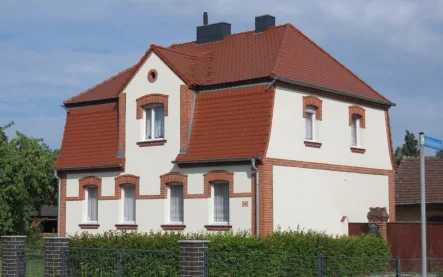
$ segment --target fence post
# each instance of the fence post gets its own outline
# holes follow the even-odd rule
[[[319,254],[318,257],[318,277],[323,277],[324,275],[324,256],[323,254]]]
[[[396,277],[401,277],[401,259],[398,255],[395,259],[396,265]]]
[[[179,241],[180,245],[180,252],[179,256],[180,264],[180,277],[185,277],[194,276],[203,277],[207,276],[205,261],[209,244],[209,241],[203,240],[182,240],[184,241]]]
[[[124,258],[122,250],[119,249],[117,253],[117,277],[120,277],[122,273],[122,263]]]
[[[62,254],[68,247],[69,243],[69,238],[65,237],[44,237],[45,244],[44,253],[44,277],[62,277],[64,273],[63,270],[66,270],[66,268],[63,268],[63,263],[66,263],[66,259],[64,260]]]
[[[5,277],[15,277],[20,274],[23,269],[21,266],[20,255],[24,254],[24,252],[26,237],[24,236],[2,236],[1,239],[2,255],[1,259],[2,263],[2,271],[0,276]]]

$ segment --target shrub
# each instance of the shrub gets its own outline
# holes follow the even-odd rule
[[[383,273],[387,271],[391,255],[387,244],[383,238],[367,235],[358,237],[338,236],[332,236],[314,231],[294,230],[284,231],[278,230],[272,234],[263,238],[252,237],[248,232],[200,233],[194,233],[186,234],[178,232],[155,232],[143,233],[110,231],[100,234],[94,234],[83,233],[72,235],[70,242],[70,258],[71,268],[81,266],[72,264],[76,260],[82,264],[82,268],[92,268],[98,270],[107,264],[107,274],[116,270],[116,251],[112,249],[108,252],[85,250],[81,248],[160,250],[167,250],[172,252],[160,252],[156,253],[128,250],[121,251],[125,257],[123,263],[125,276],[139,272],[155,272],[155,276],[178,276],[178,260],[179,240],[210,240],[208,256],[211,276],[312,276],[316,274],[318,266],[319,253],[324,255],[324,267],[328,276],[356,276],[363,274]],[[106,262],[102,259],[111,260]]]

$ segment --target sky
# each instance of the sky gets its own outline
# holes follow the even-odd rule
[[[232,24],[232,33],[254,30],[254,16],[269,14],[276,16],[276,24],[291,23],[298,28],[374,88],[397,105],[390,110],[394,147],[402,145],[406,128],[416,134],[421,131],[438,138],[443,138],[443,128],[439,127],[443,117],[443,0],[248,0],[244,1],[236,0],[80,0],[0,0],[0,127],[14,120],[15,124],[7,133],[12,136],[16,129],[30,136],[41,138],[53,148],[60,148],[66,113],[61,106],[63,101],[95,85],[137,62],[151,44],[167,46],[171,44],[195,40],[196,26],[202,25],[202,14],[206,11],[209,15],[209,23],[224,21]]]

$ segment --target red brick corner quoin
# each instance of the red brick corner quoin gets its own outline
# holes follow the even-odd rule
[[[143,117],[143,106],[151,104],[163,104],[164,108],[164,117],[168,116],[168,100],[169,96],[168,95],[160,94],[149,94],[139,98],[136,100],[137,106],[136,119],[142,119]]]

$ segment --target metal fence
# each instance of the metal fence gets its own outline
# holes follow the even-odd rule
[[[90,248],[74,248],[70,247],[62,252],[62,266],[63,276],[80,277],[105,276],[145,276],[168,277],[179,277],[179,251],[147,250],[112,249]]]
[[[21,268],[20,277],[32,276],[33,277],[44,277],[44,247],[40,247],[26,246],[23,251],[19,253],[19,264]]]
[[[300,256],[288,254],[262,254],[228,253],[214,252],[208,251],[205,265],[208,277],[244,277],[248,276],[279,277],[314,277],[353,277],[357,276],[366,277],[374,277],[391,276],[400,277],[421,276],[421,260],[403,260],[399,258],[394,259],[374,258],[336,257],[330,257],[322,255],[314,256]],[[430,276],[443,276],[443,259],[429,259],[430,269],[433,272]]]

